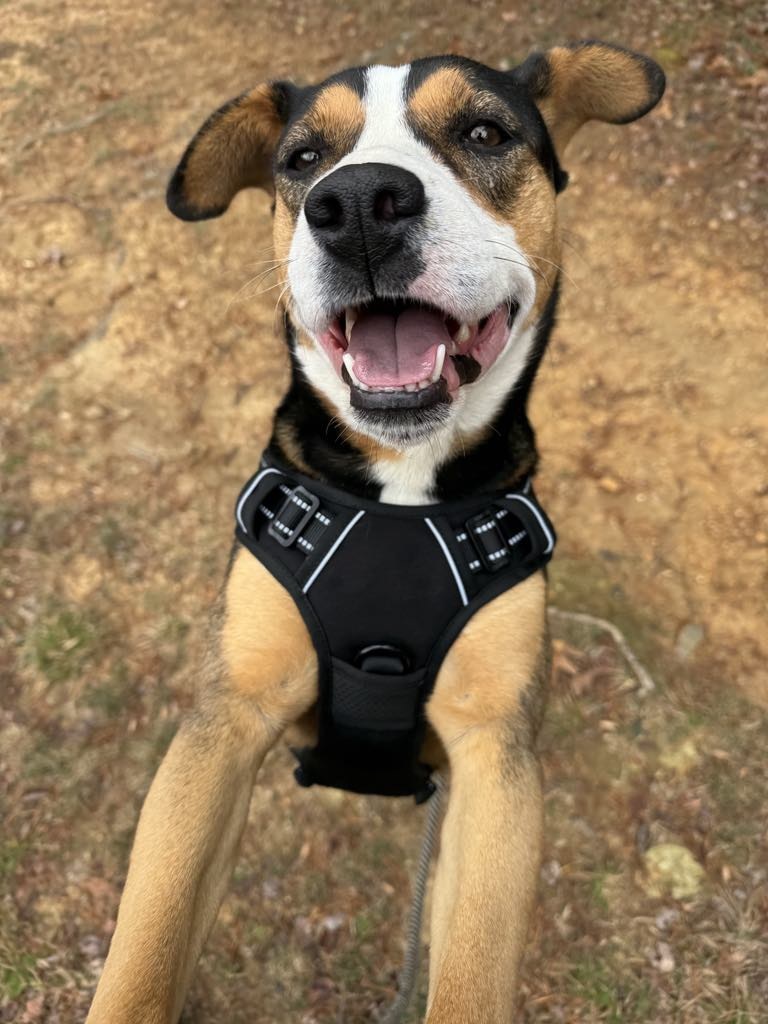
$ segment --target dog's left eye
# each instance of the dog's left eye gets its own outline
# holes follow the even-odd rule
[[[474,145],[485,147],[493,147],[498,146],[510,139],[510,135],[499,126],[492,122],[480,122],[468,129],[465,134],[465,138]]]
[[[299,172],[308,170],[316,165],[321,160],[321,155],[317,150],[309,149],[300,149],[291,154],[288,163],[289,168]]]

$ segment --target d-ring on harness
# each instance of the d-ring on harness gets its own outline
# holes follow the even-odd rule
[[[317,745],[293,751],[299,763],[294,774],[301,785],[319,784],[357,792],[396,796],[413,794],[420,803],[434,791],[430,767],[419,760],[426,724],[424,710],[444,656],[466,622],[480,607],[542,568],[550,560],[557,537],[528,482],[521,490],[485,494],[464,500],[421,506],[401,506],[366,500],[312,479],[282,464],[268,450],[259,470],[242,489],[236,508],[236,536],[291,593],[312,637],[319,665],[318,737]]]

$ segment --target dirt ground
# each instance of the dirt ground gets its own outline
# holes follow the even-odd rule
[[[191,705],[207,613],[223,577],[237,488],[255,466],[285,374],[285,357],[273,330],[274,292],[255,280],[270,245],[268,200],[243,194],[222,221],[185,226],[164,211],[164,184],[188,137],[210,110],[264,76],[315,80],[344,65],[452,51],[508,67],[533,49],[576,38],[604,38],[645,51],[664,64],[670,88],[658,111],[630,127],[588,126],[564,160],[572,181],[562,200],[568,275],[559,323],[532,405],[544,462],[537,487],[560,532],[552,574],[554,605],[610,619],[656,678],[656,690],[643,696],[608,634],[556,620],[552,701],[542,741],[549,818],[540,900],[520,1001],[520,1021],[751,1024],[768,1019],[768,700],[766,598],[768,567],[768,367],[765,335],[767,14],[762,3],[667,0],[635,5],[593,0],[520,6],[495,2],[303,4],[296,0],[113,3],[0,1],[0,541],[0,821],[0,1021],[65,1023],[82,1020],[106,952],[140,802],[182,711]],[[265,765],[235,881],[197,972],[185,1024],[367,1022],[393,997],[423,813],[408,803],[297,789],[282,750]],[[682,848],[687,868],[653,885],[652,859],[662,843]]]

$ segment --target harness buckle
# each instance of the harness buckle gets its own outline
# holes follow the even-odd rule
[[[302,531],[313,518],[320,505],[319,499],[301,485],[297,485],[287,495],[284,501],[270,521],[267,530],[268,534],[272,537],[282,546],[288,548],[296,541]]]
[[[486,570],[490,572],[496,572],[508,564],[510,560],[510,549],[500,528],[495,514],[491,512],[484,512],[467,520],[465,526],[468,534],[472,539],[475,547]]]

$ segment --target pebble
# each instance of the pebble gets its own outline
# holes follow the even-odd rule
[[[681,627],[677,635],[674,648],[675,654],[680,661],[689,661],[703,640],[705,635],[704,627],[700,624],[696,623],[687,623]]]

